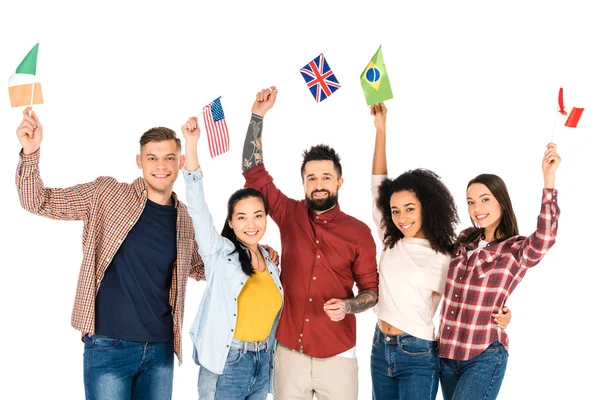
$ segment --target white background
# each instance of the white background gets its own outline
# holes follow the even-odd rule
[[[515,315],[508,330],[511,340],[510,357],[500,399],[587,399],[597,392],[597,308],[592,306],[599,279],[596,246],[598,168],[600,69],[597,41],[600,36],[600,25],[591,2],[567,1],[442,2],[296,3],[277,1],[228,2],[224,1],[69,2],[57,1],[3,2],[0,8],[1,76],[8,78],[34,43],[40,39],[38,74],[44,90],[45,104],[35,108],[45,128],[40,167],[47,187],[66,187],[108,174],[128,183],[140,175],[135,164],[139,136],[150,127],[162,125],[178,130],[186,119],[220,94],[231,136],[231,152],[212,160],[207,154],[206,139],[202,139],[201,161],[206,177],[209,203],[220,229],[228,196],[244,184],[240,169],[241,150],[255,92],[264,87],[283,83],[276,106],[266,118],[264,134],[264,161],[280,188],[291,197],[303,197],[299,168],[302,150],[321,141],[332,145],[342,155],[345,183],[340,193],[341,209],[371,225],[369,188],[374,128],[360,87],[359,76],[381,43],[395,98],[388,102],[388,161],[391,176],[410,168],[426,167],[439,173],[456,197],[463,228],[470,226],[464,198],[466,182],[479,173],[496,173],[506,180],[523,235],[534,231],[542,191],[541,157],[553,134],[563,161],[557,176],[561,214],[558,242],[541,263],[527,275],[508,303]],[[83,347],[70,319],[80,262],[82,222],[56,222],[22,211],[13,181],[20,148],[15,135],[21,109],[10,109],[8,95],[0,96],[0,177],[2,221],[0,297],[3,376],[0,399],[83,399],[82,359]],[[175,369],[174,399],[195,399],[197,367],[192,360],[188,331],[206,284],[189,281],[184,330],[184,365]],[[317,105],[299,75],[287,78],[323,51],[343,87],[329,99]],[[370,399],[369,359],[375,315],[369,311],[358,317],[359,399]],[[566,107],[586,107],[577,129],[563,128],[564,118],[556,113],[558,88],[564,86]],[[271,221],[264,241],[280,248],[277,227]],[[183,198],[185,191],[181,177],[174,188]]]

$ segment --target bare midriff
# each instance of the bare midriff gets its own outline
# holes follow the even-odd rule
[[[403,331],[384,321],[380,319],[379,319],[377,323],[379,328],[380,329],[382,333],[389,335],[401,335],[407,333]]]

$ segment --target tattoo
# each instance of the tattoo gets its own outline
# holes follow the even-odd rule
[[[253,114],[252,114],[246,137],[243,150],[242,170],[245,172],[261,164],[262,162],[262,133],[263,117]]]
[[[373,307],[377,302],[378,297],[377,294],[370,290],[360,291],[356,297],[349,299],[344,300],[344,311],[347,313],[352,313],[354,314],[362,312]]]

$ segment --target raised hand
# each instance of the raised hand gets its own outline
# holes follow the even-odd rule
[[[37,151],[43,138],[43,128],[36,114],[32,109],[32,107],[26,107],[23,111],[23,119],[16,131],[19,140],[23,148],[23,154],[31,154]]]
[[[185,169],[189,171],[194,171],[198,169],[199,165],[197,149],[198,141],[200,137],[200,128],[198,122],[198,118],[194,116],[189,118],[181,128],[182,133],[185,139]]]
[[[549,143],[543,157],[542,167],[544,178],[544,188],[554,188],[555,178],[555,174],[556,170],[561,163],[561,159],[556,150],[556,144],[552,143]]]
[[[186,122],[181,128],[182,133],[187,143],[189,141],[198,141],[200,137],[200,128],[198,122],[198,117],[190,117]]]
[[[270,88],[264,89],[257,93],[255,101],[252,107],[252,113],[263,117],[273,106],[276,100],[277,94],[278,92],[275,86],[271,86]]]
[[[372,105],[370,108],[371,113],[374,117],[374,125],[378,131],[385,130],[386,126],[387,109],[384,103],[383,102]]]

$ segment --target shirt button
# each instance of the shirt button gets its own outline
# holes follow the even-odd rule
[[[303,334],[302,333],[298,336],[303,337]]]
[[[316,243],[319,244],[319,240],[316,240]]]
[[[451,328],[449,327],[445,328],[448,330]]]
[[[242,287],[244,284],[244,282],[241,282]]]
[[[298,342],[301,342],[302,340],[303,339],[299,339]]]
[[[237,298],[234,298],[234,301],[237,301]]]
[[[457,298],[458,296],[458,294],[455,294],[454,297]]]
[[[234,317],[236,317],[236,314],[233,314]]]
[[[229,348],[229,345],[226,345],[226,348]]]
[[[310,301],[308,302],[312,302],[312,298],[307,299]]]
[[[320,255],[317,255],[317,258],[320,258]]]
[[[454,311],[451,311],[451,314],[454,314]]]
[[[316,219],[319,219],[319,216],[316,216]]]
[[[309,319],[306,319],[306,322],[309,322]]]
[[[324,223],[326,224],[327,222],[325,219]]]
[[[316,276],[313,276],[313,280],[316,280]]]

